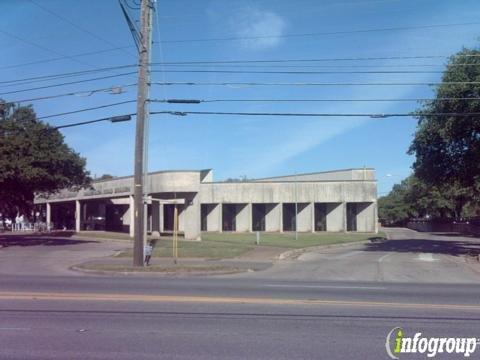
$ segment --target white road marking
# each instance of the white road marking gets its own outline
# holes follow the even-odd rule
[[[267,284],[264,286],[271,287],[296,288],[308,288],[329,289],[355,289],[376,290],[385,290],[388,288],[384,287],[364,286],[347,286],[325,285],[299,285],[277,284]]]
[[[395,254],[393,253],[389,253],[385,255],[384,255],[378,259],[379,264],[380,263],[382,262],[387,258]]]
[[[420,253],[418,256],[417,260],[422,261],[431,262],[440,260],[434,258],[432,253]]]
[[[333,257],[336,259],[342,259],[357,255],[361,253],[364,253],[364,251],[351,251],[341,255]]]

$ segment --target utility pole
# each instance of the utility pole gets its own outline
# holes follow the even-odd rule
[[[297,188],[297,172],[295,172],[295,184],[294,182],[295,190],[295,241],[298,242],[298,207]]]
[[[145,222],[146,208],[145,189],[145,176],[144,172],[147,165],[145,157],[146,153],[145,145],[148,140],[147,132],[148,128],[149,112],[150,63],[150,59],[152,28],[152,7],[153,5],[151,0],[141,0],[141,29],[140,33],[138,87],[137,100],[137,109],[136,128],[135,143],[134,178],[134,238],[133,261],[133,266],[144,266],[144,247],[146,239]]]

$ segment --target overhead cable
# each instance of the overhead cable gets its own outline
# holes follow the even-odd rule
[[[117,74],[100,77],[93,78],[74,81],[70,82],[66,82],[57,84],[48,85],[32,88],[23,89],[5,92],[0,93],[0,95],[4,95],[25,92],[39,90],[63,86],[76,84],[89,82],[107,79],[137,74],[137,72],[129,72],[127,73]]]

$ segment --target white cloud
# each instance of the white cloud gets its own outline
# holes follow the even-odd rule
[[[270,49],[280,44],[282,40],[279,36],[283,36],[286,26],[286,22],[281,16],[271,11],[261,10],[258,7],[248,6],[231,19],[230,26],[237,37],[248,38],[240,41],[243,48],[253,50]]]

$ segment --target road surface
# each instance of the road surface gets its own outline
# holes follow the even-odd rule
[[[407,229],[385,229],[391,241],[332,248],[322,248],[304,253],[294,260],[287,260],[279,262],[268,270],[253,274],[241,274],[236,277],[251,277],[269,279],[310,280],[353,281],[375,281],[429,283],[435,282],[450,283],[480,283],[480,263],[475,263],[471,257],[469,262],[464,255],[480,253],[480,239],[440,234],[420,233]]]
[[[405,236],[406,243],[384,243],[380,249],[346,247],[339,249],[306,253],[297,261],[280,262],[267,272],[227,277],[191,277],[79,276],[49,268],[44,259],[40,262],[43,273],[3,273],[0,282],[0,359],[274,359],[388,359],[384,342],[390,330],[399,325],[409,335],[420,332],[427,337],[480,337],[480,289],[474,268],[462,262],[461,254],[475,247],[475,242],[447,237],[396,231],[395,237]],[[425,275],[409,276],[415,271],[440,271],[441,276]],[[383,256],[383,277],[373,270]],[[435,358],[464,358],[460,354]],[[432,261],[416,260],[421,253],[426,257]],[[37,261],[32,257],[29,267],[33,270]],[[310,267],[314,273],[310,278],[304,276]],[[480,357],[480,346],[470,358]],[[350,264],[353,269],[341,270]],[[448,269],[449,263],[459,265]],[[401,266],[402,259],[410,261]],[[426,358],[406,356],[401,358]]]

